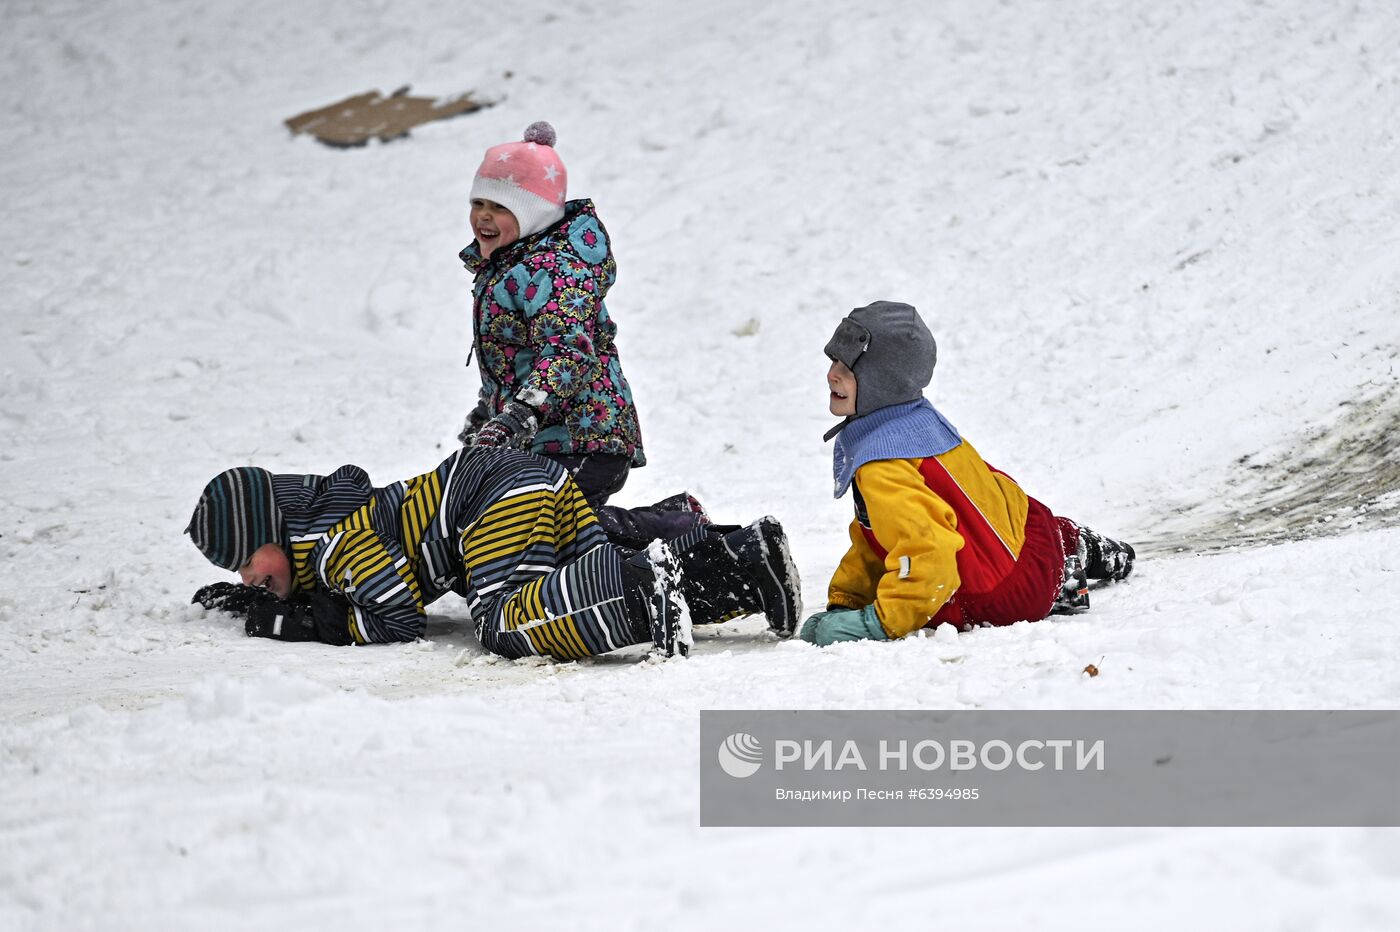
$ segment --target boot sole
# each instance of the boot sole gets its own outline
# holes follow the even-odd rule
[[[789,637],[795,632],[802,610],[800,577],[791,556],[787,538],[776,519],[767,516],[759,521],[759,542],[763,552],[761,567],[754,567],[765,607],[765,614],[770,629],[783,638]],[[775,562],[782,566],[781,575],[775,569]],[[773,553],[776,549],[778,560],[773,560]]]
[[[650,599],[652,616],[653,651],[668,658],[678,653],[684,657],[688,655],[693,642],[693,633],[688,606],[681,591],[681,568],[675,553],[663,541],[655,540],[647,549],[655,580]]]

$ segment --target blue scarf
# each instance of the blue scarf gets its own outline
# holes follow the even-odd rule
[[[888,406],[848,421],[837,437],[833,453],[834,497],[841,498],[850,486],[856,470],[867,462],[883,459],[924,458],[943,454],[956,447],[963,441],[956,428],[923,397],[915,401]]]

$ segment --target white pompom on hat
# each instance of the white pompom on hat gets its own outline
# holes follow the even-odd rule
[[[521,239],[548,228],[563,218],[567,192],[567,171],[554,149],[556,134],[550,123],[540,121],[531,124],[524,132],[522,141],[497,145],[488,149],[475,177],[470,197],[493,201],[511,211],[519,226]]]

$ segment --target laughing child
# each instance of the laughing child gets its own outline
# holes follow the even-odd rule
[[[617,275],[611,242],[591,199],[566,200],[567,171],[554,146],[557,134],[547,122],[537,122],[527,127],[522,140],[489,147],[472,183],[470,222],[475,239],[459,255],[473,276],[473,347],[481,382],[478,399],[459,438],[466,445],[521,448],[555,460],[567,468],[612,538],[637,548],[656,537],[670,539],[696,527],[704,512],[695,499],[681,492],[647,508],[627,509],[604,505],[623,486],[631,469],[646,464],[637,412],[616,346],[617,327],[603,302]]]
[[[960,629],[973,624],[1003,625],[1089,608],[1087,579],[1120,580],[1131,574],[1135,550],[1054,514],[1007,475],[984,462],[976,450],[923,395],[937,361],[935,340],[912,305],[882,301],[857,309],[840,322],[824,353],[832,360],[828,375],[830,413],[846,418],[825,436],[838,438],[834,449],[835,496],[853,491],[855,518],[849,528],[851,545],[830,582],[827,611],[809,617],[800,631],[802,639],[823,647],[839,641],[900,639],[921,628],[950,622]]]

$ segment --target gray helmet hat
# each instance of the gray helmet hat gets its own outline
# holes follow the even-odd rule
[[[936,341],[914,307],[905,303],[878,301],[855,310],[842,320],[824,349],[826,355],[845,364],[853,371],[857,382],[856,417],[862,416],[891,405],[917,400],[931,380],[936,361]]]

